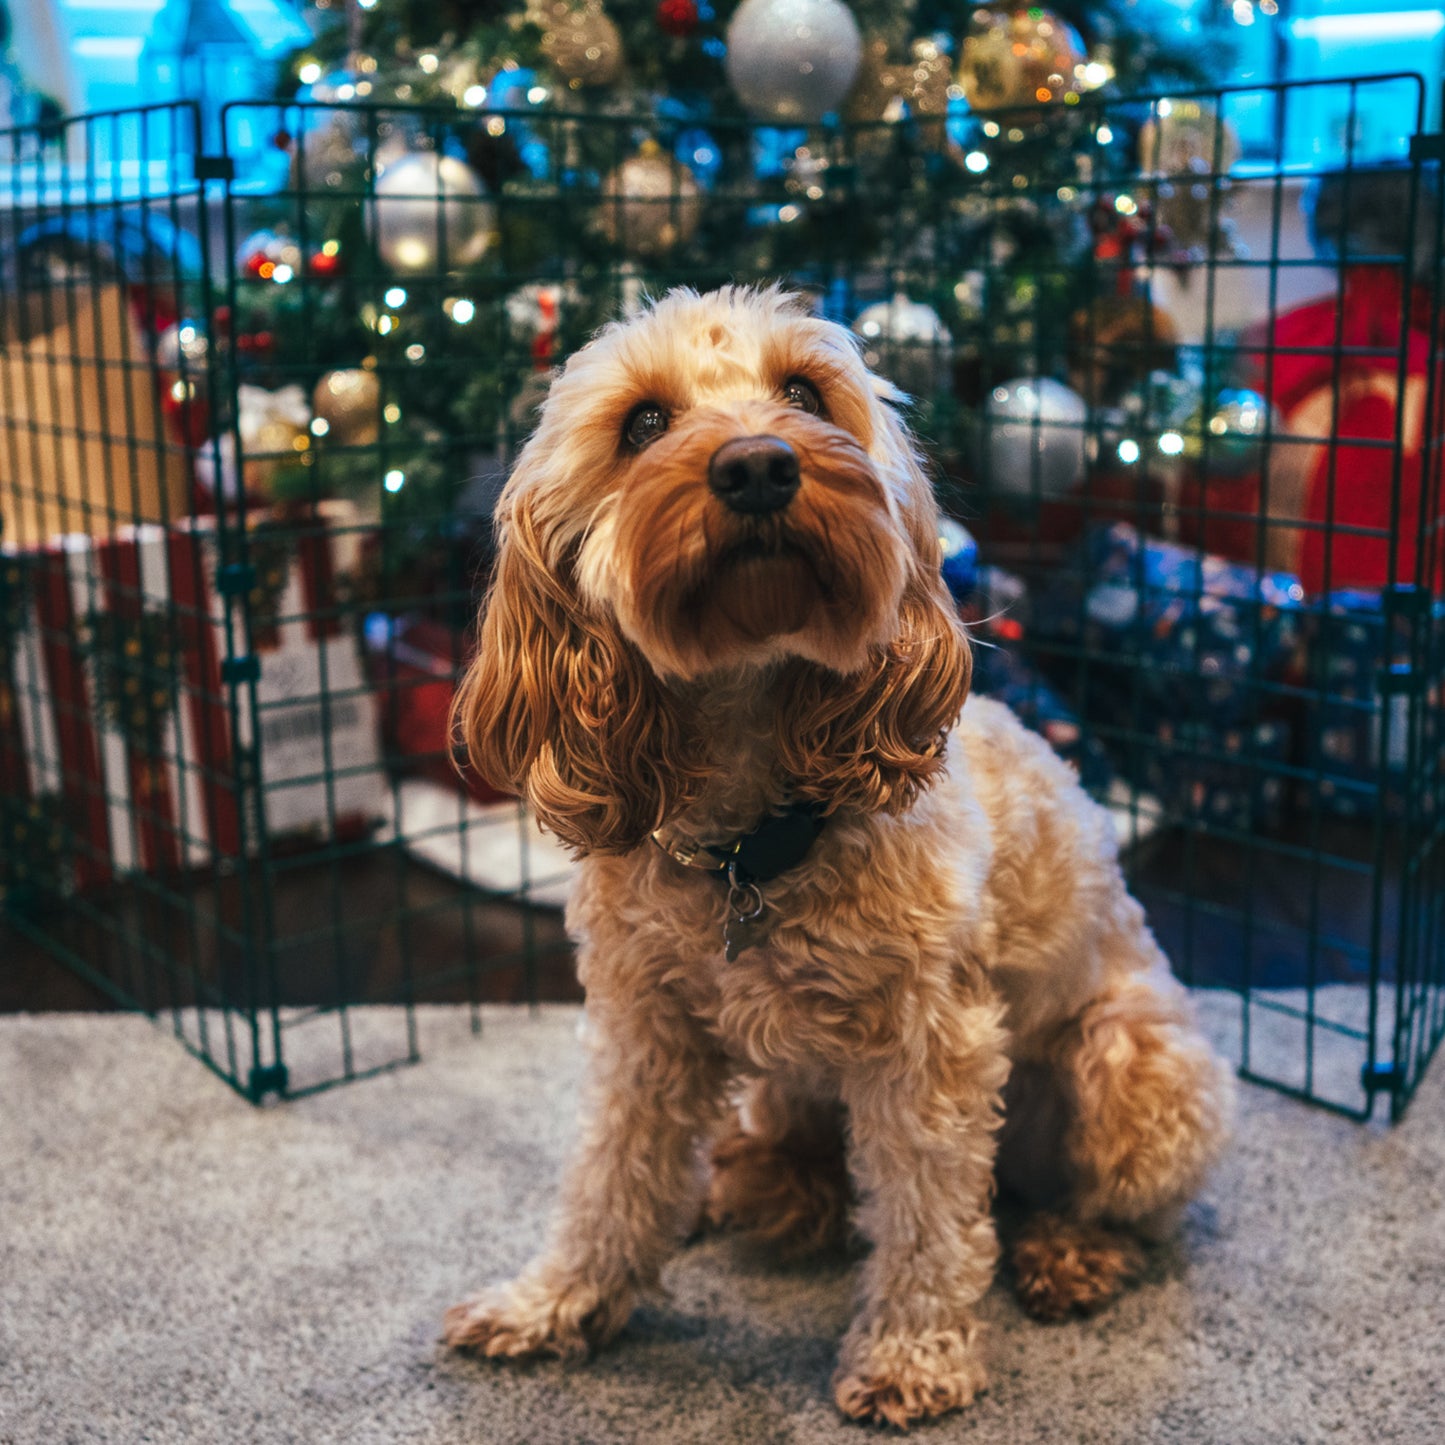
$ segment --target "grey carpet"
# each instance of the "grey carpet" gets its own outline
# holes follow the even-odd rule
[[[0,1440],[7,1444],[222,1442],[226,1445],[571,1442],[848,1442],[873,1433],[836,1420],[827,1395],[834,1345],[847,1319],[850,1283],[843,1265],[776,1270],[724,1240],[693,1247],[670,1270],[671,1303],[641,1312],[617,1345],[585,1368],[545,1364],[518,1371],[449,1357],[435,1343],[442,1310],[473,1287],[517,1268],[538,1242],[570,1132],[579,1062],[574,1009],[488,1010],[484,1038],[474,1041],[459,1010],[426,1011],[421,1066],[268,1110],[251,1109],[143,1019],[111,1017],[0,1018]],[[1097,1320],[1043,1328],[1028,1322],[999,1287],[985,1300],[993,1387],[970,1411],[920,1432],[929,1441],[1126,1445],[1130,1442],[1431,1442],[1445,1440],[1440,1361],[1445,1340],[1445,1068],[1437,1067],[1397,1130],[1368,1129],[1248,1086],[1238,1142],[1174,1245],[1157,1255],[1146,1283]]]

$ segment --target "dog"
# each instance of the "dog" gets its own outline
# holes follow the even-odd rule
[[[1001,1256],[992,1204],[996,1185],[1018,1186],[1038,1211],[1012,1244],[1020,1298],[1043,1318],[1098,1308],[1139,1270],[1139,1235],[1157,1231],[1199,1187],[1229,1130],[1232,1077],[1192,1028],[1185,999],[1120,872],[1111,821],[1049,748],[995,701],[969,698],[970,645],[942,580],[935,497],[889,384],[869,374],[849,333],[779,289],[726,288],[706,295],[677,290],[597,335],[558,376],[498,506],[498,559],[456,716],[477,771],[514,791],[583,859],[567,915],[589,1004],[589,1102],[549,1246],[519,1278],[451,1310],[443,1334],[449,1345],[492,1358],[582,1354],[614,1337],[700,1216],[779,1242],[830,1243],[851,1223],[871,1247],[832,1388],[844,1415],[901,1426],[966,1405],[987,1383],[975,1311]]]

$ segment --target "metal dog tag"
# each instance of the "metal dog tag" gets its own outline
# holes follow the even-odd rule
[[[754,883],[743,884],[737,880],[734,869],[729,869],[728,914],[724,929],[724,951],[727,962],[734,962],[745,951],[761,942],[764,934],[762,919],[764,904],[760,891]]]

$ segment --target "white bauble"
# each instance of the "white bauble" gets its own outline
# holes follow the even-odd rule
[[[1024,497],[1061,495],[1074,488],[1085,468],[1088,409],[1082,397],[1053,378],[1019,378],[992,389],[986,408],[984,481],[994,492]]]
[[[949,373],[953,350],[952,335],[933,307],[914,301],[901,292],[888,301],[877,302],[865,308],[853,321],[853,330],[865,340],[864,360],[871,369],[887,378],[913,397],[925,397],[937,392]]]
[[[858,71],[862,51],[861,38],[852,13],[838,0],[744,0],[730,21],[727,32],[726,72],[741,103],[756,119],[783,124],[812,123],[842,104]]]
[[[374,220],[376,245],[383,262],[401,274],[419,274],[473,265],[487,250],[496,217],[481,182],[463,161],[433,152],[408,152],[385,166],[375,182]]]

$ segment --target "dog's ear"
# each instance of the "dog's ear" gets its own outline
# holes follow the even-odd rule
[[[937,505],[931,486],[901,425],[889,417],[887,444],[902,472],[903,520],[914,550],[895,635],[858,672],[843,677],[812,664],[793,663],[779,695],[789,699],[778,715],[776,739],[780,764],[791,778],[795,797],[833,809],[840,806],[895,812],[907,808],[942,768],[947,736],[964,705],[971,677],[971,655],[966,632],[942,577]]]
[[[453,716],[474,767],[488,782],[520,792],[541,822],[580,853],[624,851],[645,839],[669,811],[691,797],[704,772],[690,757],[674,702],[610,617],[592,615],[580,602],[570,574],[570,559],[551,567],[525,493],[514,497],[500,532],[496,569],[483,609],[477,652],[457,696]]]

